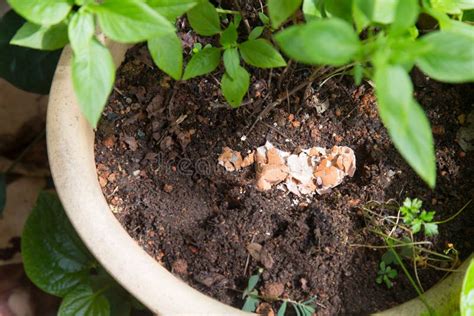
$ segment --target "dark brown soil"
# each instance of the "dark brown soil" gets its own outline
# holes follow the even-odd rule
[[[353,244],[380,244],[380,240],[367,232],[360,207],[369,201],[404,200],[406,196],[422,198],[427,208],[437,211],[436,219],[445,218],[459,210],[474,194],[473,153],[463,153],[455,141],[460,115],[469,113],[474,95],[473,86],[456,86],[439,84],[416,72],[414,76],[418,99],[425,108],[435,131],[438,177],[436,190],[432,191],[416,176],[393,147],[378,117],[372,88],[367,84],[356,87],[350,77],[335,77],[319,87],[320,82],[313,83],[307,98],[303,98],[304,89],[288,98],[250,131],[250,127],[265,107],[308,78],[309,69],[294,64],[287,73],[253,70],[252,86],[246,104],[236,110],[228,108],[220,95],[218,80],[223,72],[177,84],[156,70],[142,46],[130,50],[118,73],[116,85],[96,135],[96,157],[99,179],[111,208],[130,235],[157,261],[193,287],[221,301],[238,307],[242,306],[241,294],[250,275],[256,271],[259,264],[250,258],[245,246],[252,242],[260,243],[273,259],[273,267],[265,270],[258,287],[260,291],[284,286],[283,296],[298,300],[316,296],[318,304],[317,315],[357,315],[385,309],[417,296],[403,273],[395,280],[393,290],[374,282],[383,251],[350,246]],[[327,195],[300,198],[276,188],[262,193],[255,189],[255,172],[253,168],[231,173],[216,165],[223,146],[244,152],[264,144],[266,140],[283,149],[292,151],[313,146],[331,147],[336,144],[353,147],[357,158],[357,173]],[[442,250],[449,241],[465,256],[471,254],[474,220],[471,206],[456,219],[440,228],[440,235],[433,239],[437,250]],[[443,274],[430,269],[419,269],[420,279],[425,288],[432,286]],[[329,101],[329,108],[319,115],[316,109],[317,102]],[[292,113],[300,125],[287,119]]]

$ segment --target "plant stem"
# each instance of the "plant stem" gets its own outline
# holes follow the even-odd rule
[[[216,8],[216,11],[221,14],[227,14],[240,15],[240,12],[238,11],[224,9],[220,8]]]
[[[433,222],[433,224],[443,224],[448,222],[452,220],[458,216],[472,201],[472,199],[468,201],[460,210],[450,217],[446,219],[441,221]]]

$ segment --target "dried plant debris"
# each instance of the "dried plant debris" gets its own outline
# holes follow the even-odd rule
[[[302,195],[312,194],[316,192],[320,194],[328,193],[333,188],[342,183],[343,179],[347,176],[352,177],[356,169],[356,159],[352,149],[345,146],[334,146],[330,150],[320,147],[313,147],[302,151],[298,154],[293,154],[277,149],[269,141],[264,145],[259,147],[243,159],[241,153],[231,149],[228,147],[224,147],[221,155],[219,156],[218,163],[226,168],[227,171],[236,171],[249,166],[255,163],[256,175],[256,186],[258,190],[265,191],[270,189],[277,184],[283,183],[289,191],[299,196]]]

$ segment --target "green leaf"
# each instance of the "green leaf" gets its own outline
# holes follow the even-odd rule
[[[415,219],[411,224],[411,229],[413,234],[414,234],[418,233],[421,229],[422,225],[423,222],[420,220],[419,219]]]
[[[108,301],[104,295],[100,292],[94,292],[89,285],[81,284],[65,296],[61,304],[58,312],[58,316],[110,316],[110,306]]]
[[[322,18],[323,16],[322,12],[321,11],[324,0],[304,0],[303,3],[302,9],[306,22],[316,19]]]
[[[390,250],[387,250],[383,255],[381,259],[382,261],[383,262],[388,265],[390,264],[397,263],[394,253]]]
[[[44,94],[48,94],[56,66],[61,52],[60,50],[52,51],[42,51],[8,44],[19,28],[25,23],[24,19],[11,10],[2,17],[0,17],[0,76],[20,89],[35,93]]]
[[[395,18],[396,11],[399,0],[354,0],[354,4],[370,21],[383,24],[389,24],[393,22]],[[408,0],[401,0],[406,1]]]
[[[43,25],[53,25],[58,23],[65,19],[71,9],[73,4],[73,0],[27,0],[29,1],[21,0],[7,0],[12,9],[29,21],[36,24]]]
[[[147,40],[156,36],[174,32],[174,28],[170,22],[164,17],[159,14],[146,4],[139,0],[105,0],[99,5],[89,6],[97,15],[99,23],[103,32],[114,41],[125,43],[135,43]]]
[[[82,112],[91,125],[95,128],[98,122],[109,95],[112,90],[115,76],[115,66],[111,55],[107,48],[95,39],[92,39],[88,48],[81,50],[81,54],[74,54],[72,62],[72,80],[74,89]]]
[[[434,211],[432,212],[427,212],[424,210],[423,210],[419,217],[425,222],[431,222],[433,220],[435,212]]]
[[[235,78],[237,75],[238,69],[240,66],[240,58],[239,53],[237,48],[229,48],[224,51],[223,58],[225,68],[226,72],[231,78]]]
[[[421,70],[434,79],[446,82],[453,83],[471,82],[474,81],[474,44],[474,37],[463,33],[443,31],[437,31],[422,37],[420,40],[428,47],[427,52],[417,59],[417,64]]]
[[[285,301],[281,304],[281,305],[279,309],[278,308],[277,316],[284,316],[286,312],[287,307],[287,303],[289,302]]]
[[[222,93],[229,104],[234,108],[240,106],[244,97],[248,90],[250,80],[250,76],[244,67],[238,66],[232,79],[226,72],[222,77],[221,84]]]
[[[206,1],[199,4],[189,11],[187,15],[189,22],[194,31],[200,35],[209,36],[217,34],[221,31],[220,24],[219,16],[215,8],[212,4]]]
[[[250,312],[254,312],[256,309],[259,302],[259,299],[255,297],[251,296],[248,296],[245,301],[244,305],[242,308],[243,311]]]
[[[230,23],[228,27],[223,31],[220,37],[220,44],[225,48],[231,47],[231,46],[236,44],[238,36],[237,29],[234,23]]]
[[[399,0],[396,7],[395,15],[394,20],[390,28],[390,32],[394,34],[399,34],[404,32],[414,25],[417,21],[420,8],[419,7],[418,0]]]
[[[221,55],[220,49],[212,47],[205,47],[205,48],[193,55],[186,67],[183,77],[184,81],[194,77],[202,75],[207,74],[215,70],[219,64]]]
[[[261,273],[262,272],[258,272],[258,273],[253,275],[249,278],[247,287],[244,292],[244,296],[247,295],[252,292],[259,281]]]
[[[438,234],[438,225],[435,223],[424,223],[424,232],[427,237],[429,237],[434,236]]]
[[[91,41],[94,36],[95,28],[95,23],[93,14],[84,10],[80,10],[72,16],[68,26],[68,33],[72,48],[75,53],[79,53],[80,50],[88,47]]]
[[[7,195],[6,186],[6,174],[4,173],[0,173],[0,219],[6,204],[6,193]]]
[[[408,163],[427,184],[432,188],[435,186],[436,178],[436,166],[433,139],[429,122],[422,109],[418,103],[413,99],[413,88],[409,76],[401,66],[390,66],[386,65],[377,67],[374,78],[378,103],[379,114],[395,146]]]
[[[334,0],[330,1],[325,1],[324,4],[324,10],[328,12],[328,16],[336,17],[344,20],[348,22],[348,23],[352,23],[352,10],[353,0]]]
[[[183,53],[182,44],[180,38],[174,33],[169,33],[161,36],[155,37],[148,41],[148,48],[150,52],[152,58],[157,66],[166,73],[176,80],[180,79],[182,75],[183,61]]]
[[[67,25],[62,22],[58,24],[49,26],[42,26],[27,22],[17,31],[17,32],[10,42],[11,44],[26,47],[42,50],[56,50],[64,47],[68,42]]]
[[[290,57],[298,61],[309,64],[325,64],[339,66],[347,63],[352,60],[362,47],[357,35],[350,24],[342,20],[333,18],[333,19],[314,20],[303,25],[298,25],[290,27],[279,33],[275,37],[282,50]]]
[[[464,277],[460,300],[460,308],[462,316],[472,316],[474,313],[474,259],[471,259],[471,261],[466,272]]]
[[[258,15],[260,20],[264,25],[268,25],[270,22],[270,18],[262,12],[259,12]]]
[[[248,37],[249,40],[254,40],[261,36],[264,30],[264,27],[260,26],[256,27],[250,32],[250,33]]]
[[[246,63],[256,67],[263,68],[271,68],[287,66],[285,61],[278,51],[274,48],[270,42],[264,39],[257,39],[255,40],[248,40],[240,44],[239,47],[242,57]]]
[[[176,18],[181,16],[196,5],[198,4],[199,0],[148,0],[147,3],[151,7],[161,15],[169,20],[174,22]]]
[[[301,6],[302,0],[268,0],[268,11],[270,18],[272,26],[275,30],[277,28],[291,16]]]
[[[83,245],[66,216],[59,200],[55,194],[41,192],[35,206],[26,222],[22,236],[21,249],[25,271],[31,281],[45,292],[62,297],[85,279],[94,261]]]

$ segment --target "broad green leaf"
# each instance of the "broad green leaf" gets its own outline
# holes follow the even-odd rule
[[[6,192],[7,194],[6,187],[6,174],[4,173],[0,173],[0,219],[6,204]]]
[[[342,19],[348,22],[348,23],[352,23],[352,10],[353,0],[333,0],[329,1],[324,1],[324,9],[326,12],[328,16],[335,17]]]
[[[302,10],[306,21],[310,21],[314,19],[318,19],[323,17],[323,15],[321,11],[324,0],[303,0],[303,3]]]
[[[225,50],[223,56],[223,60],[226,72],[231,78],[235,78],[237,75],[238,68],[240,67],[240,58],[239,53],[237,48],[230,48]]]
[[[394,20],[398,2],[400,0],[354,0],[354,5],[364,13],[364,14],[370,21],[383,24],[388,24],[393,22]],[[408,0],[401,0],[406,1]]]
[[[194,31],[200,35],[209,36],[217,34],[221,31],[220,24],[219,16],[214,6],[207,1],[204,1],[193,8],[187,13],[187,17]]]
[[[471,261],[466,272],[464,277],[460,300],[460,308],[462,316],[474,316],[474,259],[471,259]]]
[[[474,37],[463,33],[442,31],[437,31],[422,37],[420,41],[428,47],[427,52],[417,59],[417,64],[421,70],[431,77],[437,80],[451,83],[474,82]]]
[[[2,17],[0,17],[0,76],[20,89],[35,93],[44,94],[48,94],[54,73],[61,51],[62,50],[50,51],[44,51],[8,44],[19,28],[25,23],[24,19],[18,15],[12,10],[11,10]]]
[[[12,9],[29,21],[36,24],[43,25],[54,25],[64,20],[70,11],[74,2],[71,0],[7,0]]]
[[[95,39],[92,39],[88,48],[81,50],[80,54],[74,54],[72,62],[72,79],[74,90],[82,112],[91,125],[95,128],[98,122],[109,95],[112,90],[115,77],[115,66],[111,55],[107,48],[105,47]]]
[[[395,66],[381,65],[377,67],[374,78],[379,112],[381,118],[395,146],[407,162],[432,189],[435,185],[436,179],[436,166],[433,139],[429,122],[421,107],[413,98],[413,88],[409,76],[401,66]]]
[[[250,33],[248,37],[249,40],[253,40],[256,39],[261,36],[264,30],[264,27],[260,26],[256,27],[255,27]]]
[[[99,5],[89,6],[97,15],[99,23],[103,32],[114,41],[125,43],[135,43],[147,40],[159,35],[174,32],[174,27],[167,19],[159,14],[146,4],[139,0],[105,0]]]
[[[176,18],[181,16],[196,5],[197,5],[200,0],[148,0],[147,2],[149,6],[150,6],[161,15],[165,17],[169,20],[174,22]]]
[[[286,311],[287,307],[287,303],[289,302],[285,301],[281,304],[281,305],[279,309],[278,308],[277,316],[285,316]]]
[[[174,33],[169,33],[161,36],[155,37],[148,41],[148,48],[150,52],[152,58],[157,66],[166,73],[176,80],[180,80],[182,75],[183,61],[183,55],[182,44],[180,38]]]
[[[474,7],[474,1],[470,0],[430,0],[430,4],[432,8],[439,12],[450,14],[461,14],[463,9],[464,10],[473,9]]]
[[[237,67],[232,79],[226,72],[222,77],[221,84],[222,93],[229,104],[234,108],[240,106],[241,103],[249,88],[250,76],[248,72],[243,67],[239,66]]]
[[[396,7],[395,15],[394,20],[390,28],[390,32],[394,34],[399,34],[404,32],[414,25],[417,21],[420,8],[419,7],[418,0],[399,0]]]
[[[68,33],[70,42],[73,49],[75,53],[79,53],[80,50],[85,48],[87,49],[94,35],[95,29],[95,24],[94,17],[92,13],[85,11],[81,10],[72,16],[68,26]]]
[[[237,29],[237,28],[234,23],[230,23],[228,27],[223,31],[220,37],[220,44],[225,48],[231,47],[231,46],[236,44],[238,36]]]
[[[57,195],[50,193],[41,192],[35,206],[26,222],[22,236],[21,250],[25,271],[31,281],[42,290],[50,294],[62,297],[84,280],[95,261],[84,247],[65,214]]]
[[[285,61],[278,51],[274,48],[270,42],[264,39],[257,39],[255,40],[248,40],[240,44],[239,47],[242,57],[246,63],[256,67],[263,68],[271,68],[287,66]]]
[[[58,312],[58,316],[110,316],[110,306],[108,301],[104,295],[100,292],[94,292],[90,286],[85,284],[81,284],[66,295],[61,304]]]
[[[290,27],[279,33],[275,37],[282,50],[291,58],[303,63],[312,64],[325,64],[339,66],[347,63],[352,60],[362,47],[357,35],[350,24],[342,20],[333,18],[334,19],[324,19],[311,21],[303,25],[298,25]]]
[[[296,12],[301,5],[302,0],[268,0],[268,11],[270,18],[272,26],[274,29],[278,28],[281,24],[287,20],[292,14]]]
[[[62,22],[58,24],[49,26],[42,26],[27,22],[17,31],[17,32],[10,42],[11,44],[26,47],[42,50],[46,50],[50,51],[62,48],[68,43],[68,38],[67,25]]]
[[[183,77],[184,81],[194,77],[202,75],[207,74],[215,70],[219,64],[221,55],[221,50],[217,48],[211,47],[206,47],[194,55],[193,55],[186,67]]]
[[[259,299],[252,296],[248,296],[245,301],[244,305],[242,308],[243,311],[250,312],[254,312],[256,309],[259,302],[260,302]]]

